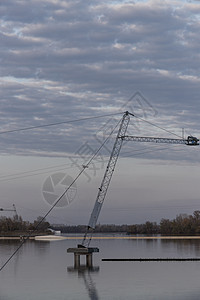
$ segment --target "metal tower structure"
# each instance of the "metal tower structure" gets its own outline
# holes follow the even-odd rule
[[[163,143],[176,144],[184,144],[190,146],[194,146],[199,145],[199,139],[196,139],[198,138],[192,136],[188,136],[187,139],[177,139],[165,138],[147,137],[129,136],[121,136],[121,140],[122,139],[125,141],[145,142]]]
[[[120,126],[110,157],[104,176],[99,189],[94,207],[90,217],[86,232],[81,245],[78,245],[78,248],[88,248],[92,237],[93,232],[95,228],[99,214],[103,204],[110,182],[117,162],[122,145],[123,141],[151,142],[158,143],[178,144],[182,144],[190,146],[194,146],[199,145],[199,141],[196,137],[190,136],[186,139],[175,139],[165,138],[147,137],[129,136],[125,135],[127,130],[130,119],[130,115],[135,116],[127,111],[124,114]]]
[[[102,182],[99,188],[99,189],[94,207],[89,221],[88,226],[81,245],[78,246],[88,247],[90,243],[91,238],[96,225],[99,214],[105,198],[111,179],[116,165],[117,161],[122,145],[123,141],[122,137],[125,136],[130,119],[130,114],[127,110],[124,114],[119,128],[115,142],[110,156]]]

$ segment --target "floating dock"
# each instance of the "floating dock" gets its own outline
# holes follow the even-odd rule
[[[152,262],[150,261],[154,262],[157,261],[157,262],[161,261],[165,262],[176,261],[176,262],[178,261],[182,262],[180,261],[200,261],[200,258],[121,258],[123,259],[119,258],[106,258],[108,259],[104,258],[106,259],[102,259],[102,261],[115,261],[119,262],[124,261],[122,262],[126,261],[141,262]]]

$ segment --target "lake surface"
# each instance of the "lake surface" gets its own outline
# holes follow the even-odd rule
[[[58,241],[27,241],[16,255],[0,273],[0,300],[18,299],[23,300],[33,300],[37,299],[44,300],[50,299],[59,300],[78,300],[91,299],[95,300],[102,299],[108,300],[112,299],[163,300],[195,300],[200,299],[200,262],[107,262],[101,260],[104,258],[177,258],[200,257],[200,240],[143,240],[121,239],[97,239],[92,241],[90,246],[99,248],[100,252],[93,255],[93,269],[89,270],[83,267],[79,270],[74,269],[73,254],[67,253],[67,248],[74,247],[82,241],[78,238]],[[0,261],[1,266],[19,245],[19,241],[0,241],[0,250],[1,256]],[[81,264],[85,264],[84,256]]]

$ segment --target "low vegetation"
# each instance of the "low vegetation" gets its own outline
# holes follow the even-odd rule
[[[169,235],[200,235],[200,211],[194,211],[193,215],[180,214],[176,216],[176,218],[172,220],[162,218],[159,224],[155,222],[148,221],[143,224],[123,225],[105,224],[107,225],[97,225],[95,231],[95,232],[100,232],[104,233],[109,232],[117,233],[118,232],[130,234],[146,234],[150,235],[154,234]],[[53,226],[53,229],[57,230],[61,230],[61,232],[66,233],[84,233],[86,228],[85,226],[81,225],[75,226],[71,226],[63,225],[61,226]]]
[[[159,224],[152,222],[148,221],[143,224],[123,225],[108,224],[100,225],[100,224],[96,226],[95,232],[102,233],[116,233],[139,234],[146,234],[150,235],[154,234],[169,235],[200,235],[200,211],[196,210],[192,215],[181,214],[177,215],[175,219],[171,220],[162,218]],[[21,216],[14,216],[14,218],[0,217],[0,236],[11,235],[21,235],[28,234],[32,232],[36,234],[47,234],[52,232],[49,230],[50,224],[44,220],[43,222],[41,217],[39,217],[32,223],[23,220]],[[86,229],[85,225],[72,226],[62,225],[57,226],[51,226],[51,228],[55,230],[59,230],[63,233],[84,233]]]
[[[1,218],[0,216],[0,236],[15,236],[29,234],[34,231],[37,226],[37,234],[42,233],[48,233],[48,229],[50,225],[49,223],[44,220],[38,227],[39,222],[42,220],[42,217],[38,217],[33,223],[31,223],[27,221],[23,221],[22,217],[20,216],[14,216],[13,218],[7,217],[2,216]]]

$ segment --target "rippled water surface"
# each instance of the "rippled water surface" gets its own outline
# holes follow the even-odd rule
[[[159,257],[168,258],[200,257],[200,240],[143,240],[121,239],[97,239],[92,241],[91,246],[98,247],[100,252],[94,254],[93,261],[93,268],[89,270],[84,267],[85,259],[81,260],[82,265],[81,269],[74,269],[73,254],[67,253],[67,248],[72,247],[76,247],[80,241],[77,235],[77,239],[69,239],[58,241],[27,241],[20,250],[10,262],[0,273],[0,299],[7,300],[13,299],[28,300],[36,299],[45,300],[53,299],[60,300],[67,299],[71,300],[98,299],[135,299],[139,300],[150,299],[196,300],[200,298],[200,262],[108,262],[102,261],[102,258],[155,258]],[[0,241],[0,262],[1,266],[19,245],[19,241]]]

